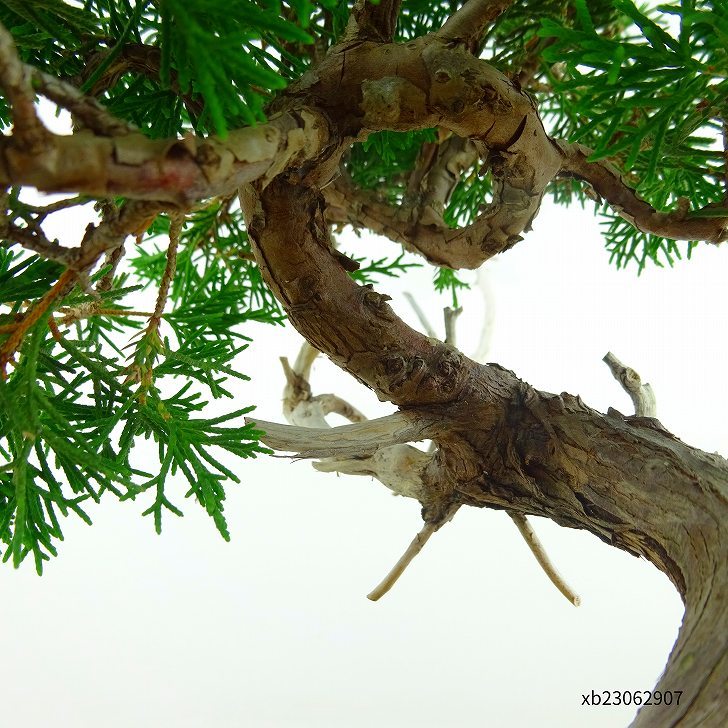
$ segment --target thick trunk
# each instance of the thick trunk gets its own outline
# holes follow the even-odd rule
[[[626,417],[611,409],[606,416],[588,408],[577,396],[541,394],[501,367],[478,365],[452,348],[406,327],[381,296],[351,280],[330,245],[319,196],[313,190],[277,179],[260,192],[249,187],[243,197],[251,238],[264,276],[286,308],[293,325],[315,346],[383,398],[399,404],[418,436],[403,435],[407,439],[433,438],[439,448],[423,468],[419,499],[427,522],[439,523],[458,505],[484,506],[551,518],[561,525],[588,530],[611,545],[648,559],[672,580],[686,604],[684,623],[657,691],[681,691],[680,704],[649,706],[640,711],[635,726],[721,726],[728,697],[728,585],[725,565],[728,554],[728,464],[723,458],[688,447],[651,418]],[[335,455],[336,430],[329,431],[320,451],[279,438],[271,445],[311,455]],[[370,436],[360,454],[347,449],[348,457],[372,454]],[[382,448],[404,439],[382,438]],[[344,435],[348,439],[361,425],[351,425]]]
[[[614,546],[648,559],[671,579],[685,602],[685,616],[679,636],[656,690],[682,692],[680,703],[642,708],[634,726],[723,726],[728,708],[728,604],[728,464],[723,458],[692,449],[663,429],[654,418],[625,417],[611,409],[606,416],[589,409],[578,397],[546,395],[518,382],[506,416],[494,431],[476,429],[463,433],[464,443],[453,447],[452,459],[473,451],[483,470],[475,479],[457,484],[456,492],[466,503],[504,508],[551,518],[561,525],[585,529]]]
[[[440,32],[403,44],[389,43],[399,2],[383,0],[382,7],[358,2],[346,38],[274,102],[269,123],[218,139],[148,140],[78,97],[78,92],[35,72],[33,88],[18,60],[2,68],[15,126],[13,136],[0,138],[0,183],[153,201],[151,208],[181,206],[245,186],[241,198],[252,244],[263,275],[298,330],[317,349],[402,411],[394,421],[348,426],[344,456],[370,455],[378,449],[428,437],[438,448],[426,461],[419,457],[415,492],[431,531],[462,505],[484,506],[549,517],[562,525],[585,529],[613,545],[650,560],[672,580],[686,604],[684,623],[658,690],[681,691],[680,703],[642,708],[635,726],[721,726],[728,703],[728,573],[728,464],[721,458],[689,448],[664,430],[655,420],[596,413],[575,397],[540,394],[500,367],[478,365],[450,346],[421,335],[401,322],[382,296],[348,278],[349,261],[332,249],[321,188],[331,183],[329,220],[347,221],[379,229],[437,262],[454,267],[472,267],[515,244],[529,227],[549,184],[560,172],[585,179],[628,220],[647,232],[719,242],[727,238],[728,220],[681,209],[668,215],[651,209],[607,164],[588,162],[588,150],[549,139],[532,99],[512,80],[467,51],[481,29],[508,3],[470,1]],[[435,195],[424,199],[426,215],[394,210],[372,196],[334,181],[341,157],[352,143],[377,130],[405,131],[436,126],[470,141],[493,176],[493,200],[471,225],[449,231],[436,213],[449,188],[435,177],[417,182]],[[106,231],[69,252],[41,239],[34,248],[77,269],[89,269],[102,254],[138,228],[146,206],[127,207]],[[44,133],[31,104],[35,89],[73,111],[90,130],[65,138]],[[287,439],[278,432],[274,446],[311,454],[316,447],[298,447],[307,438]],[[336,429],[315,434],[324,455],[336,454]],[[6,60],[13,44],[0,32]]]

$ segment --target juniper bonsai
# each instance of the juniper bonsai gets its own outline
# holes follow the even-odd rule
[[[457,291],[459,269],[471,269],[520,243],[546,195],[562,205],[594,204],[606,220],[604,238],[614,264],[635,270],[689,256],[695,244],[721,244],[728,236],[728,8],[722,0],[685,0],[650,11],[625,0],[470,0],[464,2],[305,0],[35,0],[0,2],[0,182],[2,186],[0,272],[0,529],[5,559],[17,566],[31,555],[38,571],[56,550],[63,516],[89,520],[87,503],[106,496],[144,501],[159,531],[164,512],[178,514],[181,495],[193,496],[228,539],[223,509],[226,484],[239,479],[216,455],[221,449],[245,459],[274,449],[316,459],[322,471],[366,472],[422,505],[423,530],[372,599],[381,596],[427,539],[465,505],[506,510],[562,592],[576,599],[550,566],[526,519],[541,515],[647,559],[670,578],[685,603],[684,623],[657,689],[683,691],[681,705],[644,707],[634,726],[719,726],[728,704],[728,462],[690,447],[664,429],[638,376],[612,357],[607,361],[635,399],[635,415],[594,411],[577,396],[540,393],[508,370],[468,358],[453,345],[409,328],[373,286],[379,276],[405,273],[409,265],[395,247],[390,259],[351,259],[337,250],[335,232],[346,226],[380,233],[434,266],[434,288]],[[286,425],[243,420],[251,406],[206,418],[203,396],[228,397],[230,378],[246,379],[235,358],[246,345],[245,322],[287,319],[308,341],[296,363],[286,363]],[[320,352],[399,410],[392,416],[370,421],[337,397],[313,396],[307,377],[312,359]],[[93,205],[98,217],[70,246],[48,237],[43,225],[67,209]],[[72,134],[52,134],[37,114],[40,97],[71,113]],[[159,463],[141,462],[135,448],[143,437],[156,442]],[[29,202],[26,188],[68,195],[43,206]],[[134,293],[156,287],[154,308],[135,310]],[[177,472],[188,482],[188,493],[175,493],[167,481]],[[330,412],[344,414],[353,424],[326,429]],[[431,440],[428,452],[410,443]]]

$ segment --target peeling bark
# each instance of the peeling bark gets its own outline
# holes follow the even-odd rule
[[[560,141],[559,145],[564,152],[563,171],[589,183],[597,194],[607,201],[620,216],[642,231],[677,240],[698,240],[715,243],[720,243],[728,239],[728,218],[695,217],[690,215],[688,199],[682,200],[683,204],[676,211],[668,213],[658,212],[633,192],[623,181],[618,171],[604,160],[591,162],[587,159],[593,151],[579,144],[567,144]]]
[[[42,154],[18,144],[16,137],[0,137],[0,185],[28,185],[47,192],[77,191],[98,197],[122,195],[133,199],[172,203],[184,208],[197,201],[234,191],[247,181],[271,179],[289,165],[317,156],[328,135],[326,120],[313,112],[302,111],[294,115],[280,114],[267,124],[231,131],[226,140],[189,137],[183,139],[151,140],[141,134],[127,131],[121,136],[100,136],[86,131],[67,136],[49,134]]]
[[[612,409],[606,416],[591,410],[577,396],[541,394],[498,365],[480,366],[448,346],[414,331],[397,318],[383,297],[351,280],[333,253],[323,215],[321,198],[313,190],[278,179],[259,192],[249,185],[242,198],[260,268],[298,330],[318,349],[375,391],[379,397],[397,403],[420,436],[399,432],[397,443],[431,438],[439,448],[421,471],[421,487],[415,489],[426,522],[441,523],[454,508],[463,505],[502,509],[514,514],[545,516],[564,526],[585,529],[610,544],[651,561],[672,580],[687,605],[683,627],[657,690],[683,690],[685,705],[642,708],[635,726],[718,726],[722,718],[728,675],[728,583],[725,566],[728,553],[728,462],[686,446],[650,417],[626,417]],[[329,444],[339,431],[343,437],[359,425],[313,434],[320,446],[299,447],[281,435],[268,441],[273,447],[295,451],[302,456],[331,456]],[[390,435],[382,438],[379,447],[395,444]],[[376,451],[369,440],[361,455]],[[355,455],[349,444],[345,457]]]
[[[149,140],[88,107],[89,130],[65,138],[43,132],[28,102],[31,87],[7,37],[0,34],[0,78],[13,109],[14,135],[0,138],[0,183],[152,201],[131,204],[77,249],[76,269],[88,269],[102,254],[118,247],[148,210],[179,206],[238,190],[255,256],[263,275],[296,328],[317,349],[401,411],[390,417],[327,430],[259,423],[270,446],[306,457],[364,458],[418,440],[432,439],[438,448],[432,455],[415,458],[410,494],[421,502],[426,524],[441,524],[461,505],[502,509],[512,514],[545,516],[564,526],[585,529],[611,545],[648,559],[671,579],[686,604],[684,624],[657,689],[684,691],[680,705],[643,707],[634,726],[722,726],[728,690],[728,462],[686,446],[650,417],[626,417],[613,410],[601,415],[572,395],[541,394],[498,365],[478,365],[451,346],[415,332],[398,318],[384,296],[351,280],[331,244],[328,222],[350,222],[390,235],[435,262],[457,268],[474,266],[517,243],[537,213],[547,184],[562,172],[585,179],[630,222],[649,233],[717,242],[726,239],[727,218],[692,217],[686,209],[664,215],[647,206],[607,165],[588,161],[588,150],[548,138],[532,99],[507,77],[467,51],[467,44],[507,3],[470,0],[439,33],[404,44],[389,43],[398,2],[384,0],[379,7],[358,3],[346,38],[273,103],[269,124],[231,132],[227,139]],[[424,213],[393,209],[335,179],[343,152],[373,131],[436,127],[457,137],[487,165],[494,178],[494,200],[471,226],[449,231],[437,213],[449,187],[432,177]],[[68,90],[41,80],[40,89],[68,106],[85,103]]]
[[[657,690],[683,691],[680,705],[642,707],[633,725],[640,728],[671,726],[723,726],[728,688],[728,625],[726,565],[728,554],[728,461],[692,448],[671,435],[654,418],[625,416],[612,409],[605,416],[587,407],[577,396],[540,393],[516,378],[512,373],[491,365],[492,384],[481,387],[464,406],[414,408],[403,413],[422,428],[419,438],[432,437],[440,448],[421,477],[426,499],[436,492],[440,513],[462,505],[502,509],[512,513],[548,517],[563,526],[587,530],[610,545],[647,559],[669,577],[685,602],[684,622]],[[299,456],[316,456],[316,450],[300,450],[294,438],[287,439],[279,432],[266,442],[277,448],[297,452]],[[335,428],[326,432],[327,442],[341,434],[341,448],[349,438],[346,428]],[[422,501],[427,519],[428,504]]]

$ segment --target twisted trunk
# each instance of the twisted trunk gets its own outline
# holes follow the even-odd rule
[[[590,162],[588,150],[548,138],[532,99],[512,80],[467,51],[477,34],[507,3],[469,1],[440,32],[403,44],[389,43],[399,2],[383,0],[381,7],[359,2],[345,39],[276,101],[268,124],[231,133],[227,139],[148,140],[88,103],[74,90],[36,74],[37,89],[81,117],[90,130],[64,138],[42,132],[32,110],[33,91],[19,61],[2,68],[16,128],[12,136],[0,137],[0,183],[153,201],[151,208],[187,206],[212,195],[230,194],[245,184],[241,198],[255,255],[264,276],[297,329],[316,347],[378,395],[400,406],[393,433],[386,423],[352,425],[345,431],[327,430],[316,438],[330,444],[341,433],[350,456],[399,443],[428,438],[438,446],[428,460],[419,462],[419,484],[414,489],[429,527],[436,528],[460,505],[500,508],[515,514],[544,515],[563,525],[588,530],[610,544],[649,559],[672,580],[686,604],[685,620],[658,689],[682,691],[680,704],[642,707],[635,726],[721,726],[728,701],[728,572],[728,462],[689,447],[665,431],[656,420],[595,412],[573,396],[539,393],[497,365],[478,365],[450,346],[425,337],[402,323],[382,296],[348,278],[348,261],[331,247],[327,219],[377,227],[436,262],[453,267],[474,267],[518,242],[536,214],[547,187],[560,172],[586,180],[630,222],[649,233],[721,242],[728,234],[728,219],[679,210],[669,214],[652,210],[608,165]],[[341,183],[329,189],[329,217],[322,192],[334,179],[345,149],[372,131],[436,127],[468,140],[493,174],[493,201],[470,226],[450,231],[438,217],[439,203],[448,195],[449,181],[428,180],[433,197],[415,219]],[[35,246],[75,269],[91,267],[103,253],[139,227],[147,207],[130,205],[94,245],[64,251],[40,240]],[[276,448],[312,453],[314,448],[279,434],[270,440]],[[13,50],[0,32],[5,57]]]
[[[277,178],[262,191],[249,186],[242,198],[256,255],[264,275],[299,331],[317,348],[383,398],[397,403],[411,424],[409,431],[397,420],[397,433],[379,440],[380,447],[416,439],[431,438],[439,447],[422,469],[419,497],[426,522],[440,524],[458,504],[505,509],[511,512],[548,517],[562,525],[587,530],[609,544],[648,559],[671,579],[687,607],[681,631],[657,690],[682,692],[679,704],[642,707],[634,726],[722,726],[728,691],[728,585],[725,565],[728,554],[728,464],[723,458],[688,447],[651,418],[627,417],[612,409],[605,415],[588,408],[578,397],[540,393],[503,368],[477,364],[450,347],[406,327],[381,296],[351,280],[330,245],[321,198],[315,190]],[[335,453],[336,429],[329,431],[320,451],[277,435],[269,441],[276,448],[314,456]],[[357,454],[356,424],[341,434],[349,456],[371,454],[373,447],[370,431]]]

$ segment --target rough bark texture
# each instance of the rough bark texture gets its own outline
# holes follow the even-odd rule
[[[404,46],[378,46],[364,42],[340,49],[292,89],[286,103],[319,109],[328,116],[336,157],[341,146],[375,128],[406,129],[436,124],[470,140],[481,154],[486,153],[498,183],[493,205],[465,230],[451,231],[432,218],[426,223],[359,195],[342,180],[319,192],[330,181],[320,176],[327,167],[316,166],[282,175],[266,186],[255,182],[244,190],[243,204],[259,265],[293,323],[309,342],[383,398],[396,403],[438,446],[421,471],[420,500],[427,523],[439,524],[459,505],[484,506],[548,517],[565,526],[585,529],[613,545],[648,559],[670,577],[686,603],[685,621],[658,690],[684,690],[680,708],[660,706],[640,710],[635,726],[720,725],[728,689],[728,626],[725,560],[728,553],[728,466],[724,460],[689,448],[664,430],[656,420],[597,413],[570,395],[555,396],[537,392],[498,366],[480,366],[448,346],[413,331],[397,318],[383,296],[353,282],[333,251],[326,222],[337,216],[352,211],[365,225],[408,244],[432,260],[457,267],[475,267],[487,257],[514,244],[536,213],[546,185],[567,162],[575,174],[584,154],[547,138],[533,104],[510,81],[459,47],[451,48],[427,38]],[[644,204],[620,186],[618,205],[634,220]],[[702,232],[716,241],[725,235],[712,220]],[[600,164],[593,176],[599,193],[609,186],[598,181],[610,172]],[[283,438],[275,446],[302,452]],[[680,225],[684,220],[662,218],[659,224]],[[318,454],[331,456],[335,452],[322,447]],[[393,444],[383,437],[382,448]]]
[[[271,445],[308,456],[365,457],[382,449],[428,437],[437,449],[418,465],[416,493],[426,522],[436,528],[460,505],[499,508],[513,513],[546,516],[565,526],[584,529],[616,547],[648,559],[671,579],[686,604],[685,620],[658,689],[684,691],[680,706],[642,708],[634,726],[722,726],[728,697],[728,462],[684,445],[653,420],[592,411],[576,396],[539,393],[499,366],[475,363],[453,348],[406,327],[381,294],[350,280],[344,259],[330,244],[329,222],[351,222],[385,234],[440,264],[472,268],[518,242],[538,211],[546,186],[560,173],[581,177],[637,227],[664,235],[722,242],[728,230],[726,218],[692,217],[686,209],[666,216],[650,208],[606,165],[588,162],[585,150],[548,138],[532,100],[516,83],[468,51],[475,36],[507,3],[469,1],[440,32],[402,45],[390,42],[399,3],[393,0],[376,7],[359,2],[344,40],[274,103],[268,124],[231,133],[228,139],[150,141],[125,128],[120,131],[65,89],[46,82],[46,91],[86,114],[91,130],[70,137],[14,135],[0,139],[0,184],[30,184],[45,190],[72,190],[98,195],[113,194],[179,206],[239,188],[253,248],[262,273],[294,325],[310,343],[400,411],[395,420],[313,432],[318,449],[305,434],[268,427]],[[425,194],[396,211],[337,176],[342,153],[373,131],[435,127],[459,137],[439,161],[434,152],[411,188]],[[472,225],[449,231],[440,215],[453,180],[478,155],[495,180],[493,201]],[[6,83],[17,84],[16,118],[29,113],[15,67]],[[113,245],[132,227],[120,225]]]

